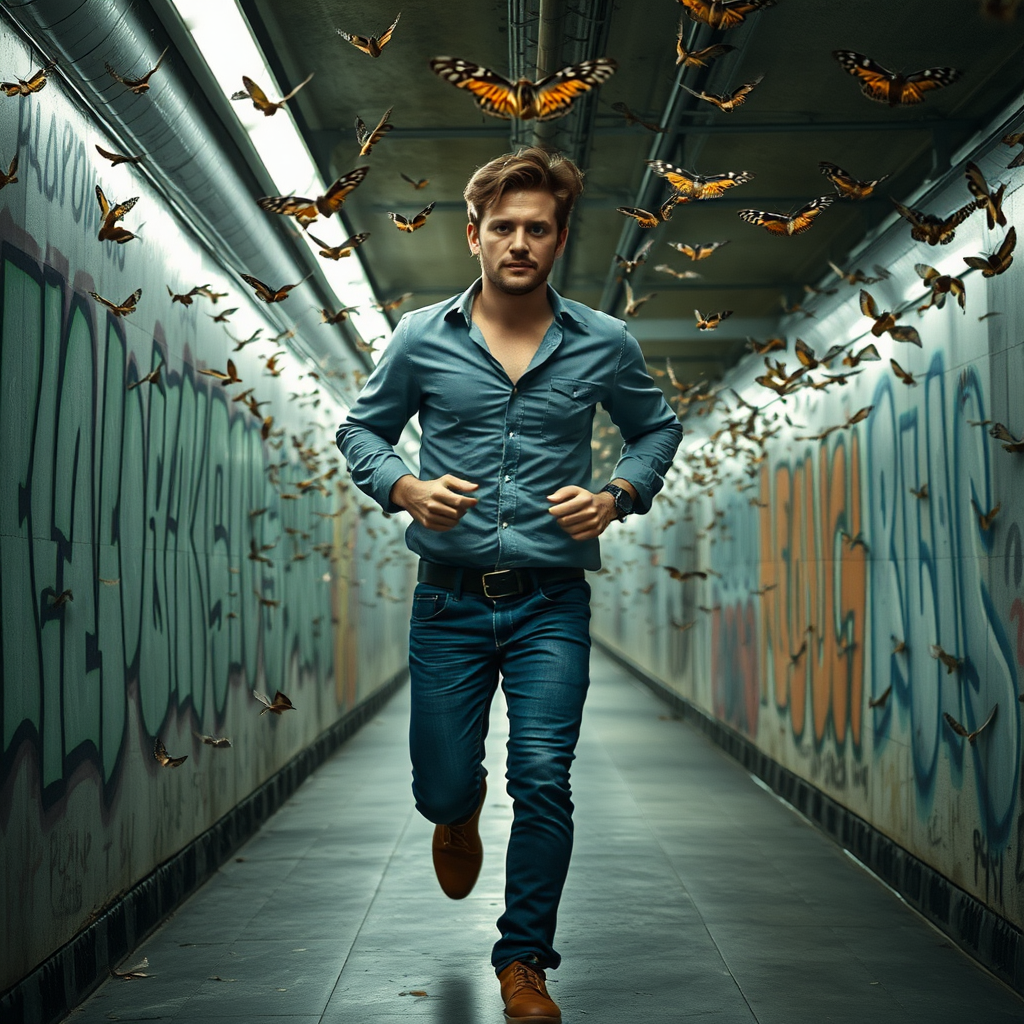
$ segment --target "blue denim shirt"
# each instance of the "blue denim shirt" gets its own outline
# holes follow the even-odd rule
[[[394,483],[411,471],[393,449],[408,421],[418,412],[421,430],[420,479],[433,479],[448,473],[481,485],[470,493],[479,502],[448,532],[431,531],[414,521],[406,531],[407,547],[426,561],[456,566],[494,568],[560,566],[600,569],[600,540],[574,541],[558,524],[546,496],[565,484],[591,487],[593,407],[600,401],[626,442],[612,477],[628,480],[639,494],[633,510],[647,513],[682,438],[682,427],[660,389],[651,380],[639,345],[620,320],[563,297],[547,287],[554,318],[526,371],[515,386],[472,321],[472,303],[481,286],[479,279],[460,296],[403,315],[386,350],[335,436],[357,486],[389,512],[401,511],[389,498]]]

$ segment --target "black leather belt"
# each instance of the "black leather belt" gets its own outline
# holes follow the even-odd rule
[[[549,582],[585,578],[585,570],[581,568],[554,567],[510,569],[491,571],[474,568],[461,568],[422,561],[418,565],[417,581],[448,589],[455,589],[461,572],[461,591],[496,598],[514,596],[531,592],[539,585]]]

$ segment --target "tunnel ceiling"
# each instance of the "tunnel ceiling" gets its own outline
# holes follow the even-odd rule
[[[971,0],[835,3],[786,0],[747,15],[741,26],[722,32],[691,21],[673,0],[468,2],[448,4],[395,0],[394,8],[339,0],[241,0],[241,6],[285,91],[314,71],[314,80],[289,104],[322,171],[332,178],[360,164],[373,170],[344,206],[350,228],[374,235],[362,250],[378,293],[384,300],[409,291],[415,295],[401,311],[437,301],[462,290],[476,275],[464,242],[463,184],[478,165],[539,133],[546,142],[573,156],[586,171],[586,192],[575,214],[569,247],[553,281],[568,296],[621,316],[625,300],[613,254],[631,255],[649,236],[655,239],[650,259],[631,278],[636,295],[658,292],[629,322],[650,360],[670,356],[681,376],[718,375],[740,358],[748,336],[768,336],[781,314],[781,300],[814,306],[803,285],[825,283],[829,259],[841,265],[853,247],[894,212],[890,197],[904,200],[950,166],[951,155],[1021,95],[1024,20],[1002,21]],[[484,114],[465,90],[454,88],[430,72],[428,59],[445,54],[482,64],[509,78],[537,77],[539,36],[542,66],[552,71],[588,57],[611,56],[619,68],[607,83],[578,101],[569,116],[547,123],[504,121]],[[964,72],[951,86],[930,91],[921,105],[891,107],[869,100],[831,54],[836,48],[859,51],[895,72],[950,65]],[[749,170],[755,178],[719,199],[677,207],[670,221],[644,232],[615,207],[656,208],[670,194],[667,182],[650,174],[644,162],[654,157],[703,174]],[[783,213],[816,197],[835,193],[818,164],[830,160],[860,179],[889,178],[865,201],[838,200],[801,236],[776,237],[736,216],[743,207]],[[676,68],[676,41],[680,19],[690,49],[722,41],[736,48],[704,68]],[[763,80],[736,111],[724,112],[682,90],[678,83],[721,95],[763,74]],[[389,106],[394,129],[367,157],[359,158],[353,125],[356,115],[373,126]],[[382,55],[372,59],[341,38],[336,29],[367,36],[386,29],[400,9],[401,19]],[[385,213],[412,215],[433,200],[437,205],[425,229],[410,235],[395,230]],[[731,242],[699,264],[670,249],[666,242]],[[695,330],[694,308],[707,312],[734,310],[712,335]],[[621,103],[665,132],[627,123],[613,105]],[[653,268],[659,264],[702,273],[697,280],[678,280]],[[416,191],[401,175],[430,182]]]

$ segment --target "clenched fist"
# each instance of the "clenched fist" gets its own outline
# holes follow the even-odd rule
[[[478,499],[458,492],[475,490],[480,485],[448,474],[432,480],[420,481],[409,473],[395,482],[390,494],[390,500],[408,511],[418,523],[430,530],[437,532],[445,532],[453,528],[467,511],[477,504]]]

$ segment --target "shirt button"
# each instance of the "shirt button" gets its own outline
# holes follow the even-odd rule
[[[513,394],[517,394],[518,392],[518,391],[517,387],[513,387],[512,392]]]
[[[503,521],[502,526],[503,529],[508,527],[508,523]]]
[[[514,431],[510,431],[508,436],[511,438],[515,436]]]
[[[511,476],[507,474],[506,474],[504,478],[504,482],[508,482],[511,480]]]

